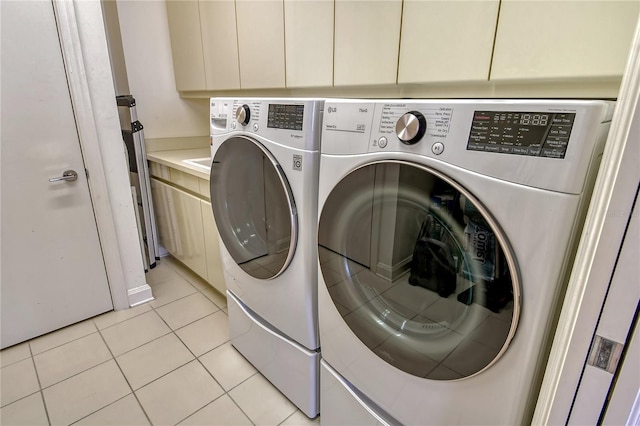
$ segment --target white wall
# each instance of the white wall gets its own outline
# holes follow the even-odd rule
[[[118,17],[117,4],[115,0],[101,0],[102,8],[110,60],[116,95],[128,95],[130,92],[127,78],[125,62]]]
[[[143,1],[135,0],[117,0],[117,5],[122,42],[130,91],[136,100],[139,121],[143,124],[145,139],[200,136],[209,136],[208,113],[208,99],[181,99],[175,87],[172,59],[165,2],[156,0]]]

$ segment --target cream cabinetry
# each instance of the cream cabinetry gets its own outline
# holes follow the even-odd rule
[[[285,88],[285,64],[283,0],[236,0],[237,27],[241,85],[242,89],[263,88]]]
[[[490,80],[591,78],[613,77],[620,78],[624,70],[640,7],[640,2],[635,0],[627,1],[604,0],[596,1],[536,1],[502,0]]]
[[[355,0],[335,0],[335,35],[334,58],[334,86],[341,86],[395,84],[397,79],[398,51],[402,13],[402,0],[361,1]]]
[[[151,186],[160,244],[170,253],[201,277],[207,280],[207,269],[201,208],[201,200],[193,195],[169,185],[156,179],[151,178]]]
[[[177,90],[184,92],[243,89],[345,88],[347,94],[352,87],[380,86],[399,96],[420,95],[429,83],[451,83],[456,97],[460,95],[458,83],[477,83],[466,87],[487,93],[487,88],[513,87],[515,81],[529,97],[527,88],[570,83],[574,95],[590,94],[584,83],[611,82],[610,96],[614,96],[623,71],[640,9],[640,0],[575,0],[559,1],[537,0],[381,0],[373,1],[342,0],[166,0]]]
[[[286,87],[320,87],[333,86],[333,55],[334,5],[333,1],[319,0],[284,0],[286,69]]]
[[[213,90],[238,89],[240,84],[235,8],[235,2],[231,0],[202,1],[192,0],[167,0],[166,5],[176,86],[177,91]]]
[[[404,0],[398,71],[398,83],[446,82],[467,81],[484,81],[488,80],[496,25],[498,20],[499,0],[471,1],[458,1],[440,0],[436,1]]]
[[[235,89],[240,88],[240,81],[235,9],[235,3],[231,0],[202,0],[198,2],[200,14],[200,27],[202,38],[206,85],[206,90],[227,89]]]
[[[226,290],[220,257],[218,233],[209,199],[209,189],[208,181],[188,173],[151,161],[149,166],[151,177],[150,181],[160,244],[173,256],[179,260],[223,294]]]
[[[206,87],[202,39],[200,29],[199,2],[194,0],[172,0],[166,2],[167,13],[176,88],[179,91],[200,90]]]

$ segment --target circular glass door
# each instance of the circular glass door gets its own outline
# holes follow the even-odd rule
[[[232,258],[247,274],[260,279],[271,279],[279,275],[286,269],[294,255],[297,238],[297,216],[291,189],[282,169],[271,153],[258,142],[242,137],[233,137],[223,142],[214,156],[210,178],[211,202],[219,234]]]
[[[331,299],[353,333],[380,358],[399,369],[416,376],[436,380],[455,380],[475,375],[492,365],[505,351],[515,332],[519,313],[519,286],[515,263],[504,236],[487,211],[476,198],[455,182],[436,171],[420,165],[396,160],[370,164],[351,172],[332,190],[321,212],[318,232],[320,267]]]

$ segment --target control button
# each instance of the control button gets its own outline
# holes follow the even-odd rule
[[[231,128],[234,129],[236,129],[236,123],[234,122],[231,123]]]
[[[396,127],[395,128],[397,136],[402,143],[409,145],[417,143],[424,135],[426,131],[427,125],[426,119],[423,114],[417,111],[410,111],[401,116],[396,123]]]
[[[438,142],[432,145],[432,152],[436,155],[441,155],[444,150],[444,146],[442,143]]]
[[[253,125],[253,129],[254,131],[258,131],[259,130],[259,126],[258,123],[254,123]]]
[[[236,118],[237,122],[244,126],[248,124],[249,123],[251,114],[250,113],[250,109],[248,105],[244,104],[236,109]]]
[[[386,137],[382,136],[384,137],[380,137],[378,141],[378,145],[380,148],[384,148],[386,147],[388,142]]]

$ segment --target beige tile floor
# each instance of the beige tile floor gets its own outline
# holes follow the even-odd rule
[[[171,258],[164,258],[146,275],[156,300],[128,310],[110,312],[1,351],[0,390],[0,421],[1,425],[183,425],[319,425],[319,417],[311,421],[261,375],[230,345],[225,297]]]

